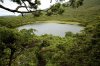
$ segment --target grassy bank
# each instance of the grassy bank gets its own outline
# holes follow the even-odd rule
[[[0,26],[4,26],[10,28],[16,28],[16,27],[28,24],[31,24],[39,22],[49,22],[60,23],[65,24],[63,23],[70,24],[79,24],[79,21],[73,20],[68,20],[65,18],[61,18],[61,15],[59,18],[59,16],[55,18],[54,19],[55,15],[51,16],[53,17],[47,16],[34,17],[30,16],[31,17],[25,16],[24,17],[20,16],[8,17],[0,17]]]
[[[54,23],[67,24],[81,24],[79,22],[75,22],[63,21],[51,20],[49,21],[36,21],[36,23]]]

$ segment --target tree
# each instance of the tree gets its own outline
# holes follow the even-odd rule
[[[76,34],[76,37],[74,38],[76,38],[74,43],[75,45],[71,48],[67,54],[70,56],[68,56],[69,60],[68,62],[71,64],[74,64],[74,66],[100,66],[100,54],[99,56],[100,52],[100,47],[99,49],[100,45],[100,28],[99,30],[100,26],[100,22],[99,24],[100,21],[98,21],[98,23],[88,25],[85,29],[84,32],[80,33],[81,34]]]
[[[0,66],[11,66],[13,62],[18,55],[21,55],[19,54],[27,48],[33,47],[34,45],[32,36],[33,30],[23,30],[19,32],[16,30],[11,29],[7,28],[0,28]]]
[[[35,0],[33,3],[32,0],[11,0],[11,1],[16,3],[20,5],[14,10],[6,7],[0,4],[0,8],[1,8],[10,12],[14,12],[15,14],[15,12],[20,13],[23,15],[23,13],[33,13],[37,11],[38,11],[38,6],[39,5],[41,5],[40,0]],[[70,4],[68,5],[75,7],[81,6],[82,5],[84,0],[69,0]],[[19,11],[20,8],[26,8],[27,11]],[[60,12],[57,13],[60,14],[63,12],[64,12],[64,11],[60,9],[61,10],[58,9]],[[65,0],[56,0],[56,2],[60,1],[60,2]],[[0,2],[4,3],[4,0],[0,0]],[[28,2],[28,6],[27,6],[25,2]],[[39,10],[39,11],[43,11],[44,10]],[[49,2],[51,3],[52,1],[52,0]],[[24,6],[21,5],[24,4]],[[34,10],[31,10],[32,9]]]

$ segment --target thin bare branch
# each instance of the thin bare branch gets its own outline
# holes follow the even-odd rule
[[[29,11],[27,7],[27,6],[24,1],[22,1],[25,6],[26,10]]]
[[[22,13],[31,13],[36,11],[20,11],[11,9],[4,6],[0,4],[0,8],[1,8],[10,12]],[[42,11],[44,10],[39,10]],[[24,7],[25,7],[25,6],[24,5]]]
[[[18,11],[18,9],[22,8],[26,8],[26,6],[19,6],[15,9]]]

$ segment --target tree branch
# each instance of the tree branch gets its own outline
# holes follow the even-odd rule
[[[21,13],[31,13],[36,11],[20,11],[11,9],[4,6],[0,4],[0,8],[1,8],[10,12],[14,12]],[[44,10],[40,10],[38,11],[42,11]]]
[[[27,6],[24,1],[22,1],[25,6],[26,10],[29,11],[27,7]]]
[[[22,8],[26,8],[26,6],[18,6],[16,9],[17,12],[18,10],[18,9]]]

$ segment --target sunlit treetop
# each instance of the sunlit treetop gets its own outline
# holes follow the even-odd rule
[[[10,12],[14,12],[15,14],[15,12],[23,14],[24,13],[32,13],[32,15],[35,11],[36,12],[40,13],[40,11],[44,11],[45,10],[40,10],[39,11],[38,6],[43,4],[41,4],[41,0],[9,0],[16,3],[20,6],[17,6],[17,8],[15,10],[8,8],[7,7],[0,4],[0,8],[1,8]],[[47,14],[48,16],[56,13],[57,14],[61,14],[65,11],[64,10],[61,3],[60,2],[61,2],[66,0],[56,0],[55,0],[56,2],[56,3],[47,10]],[[75,8],[81,6],[82,5],[84,0],[69,0],[68,2],[68,6],[71,6]],[[26,8],[27,11],[19,11],[20,8]],[[0,0],[1,3],[4,3],[4,0]],[[50,2],[51,4],[53,0],[50,0]],[[28,4],[27,6],[25,2],[28,2]],[[59,1],[59,4],[58,2],[58,1]],[[65,4],[66,4],[66,3],[65,2]],[[23,5],[22,6],[22,4],[23,4]],[[63,5],[64,5],[64,4],[63,3]]]

